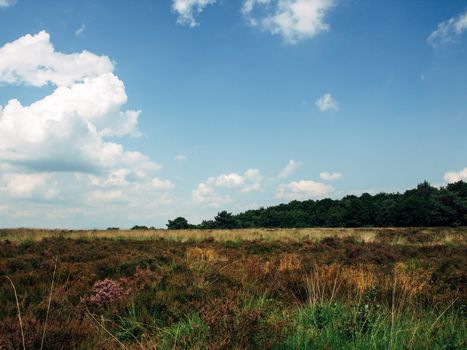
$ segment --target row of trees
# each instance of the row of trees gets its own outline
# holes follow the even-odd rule
[[[440,188],[433,187],[425,181],[413,189],[400,193],[381,193],[374,195],[366,193],[359,196],[349,195],[339,200],[327,199],[317,200],[295,201],[285,204],[248,211],[234,215],[225,211],[219,212],[214,219],[204,221],[199,225],[191,225],[185,218],[181,217],[169,221],[167,225],[168,229],[186,229],[190,228],[205,229],[260,228],[323,227],[400,227],[409,226],[413,227],[434,226],[467,226],[467,182],[460,181]]]

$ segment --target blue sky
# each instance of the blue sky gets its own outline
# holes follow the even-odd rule
[[[425,179],[437,186],[467,178],[467,1],[237,0],[40,1],[24,0],[0,0],[0,226],[71,227],[87,228],[141,224],[163,227],[167,220],[182,214],[195,224],[223,209],[235,212],[300,199],[338,198],[351,193],[407,190]]]

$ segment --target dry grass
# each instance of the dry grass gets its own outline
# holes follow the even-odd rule
[[[9,276],[5,276],[5,277],[10,283],[13,289],[14,293],[17,310],[17,314],[19,321],[21,334],[22,344],[23,350],[27,349],[26,348],[25,341],[23,324],[21,314],[20,307],[19,303],[18,296],[15,285]]]
[[[286,253],[281,256],[278,269],[280,272],[287,271],[292,271],[300,269],[301,265],[302,265],[302,261],[299,255],[295,253]]]
[[[227,261],[227,258],[221,255],[214,249],[210,248],[205,248],[195,247],[193,248],[188,248],[186,254],[188,262],[206,262],[208,263],[223,262]]]
[[[370,264],[351,266],[344,266],[340,264],[322,265],[316,265],[311,269],[311,273],[306,276],[306,286],[308,297],[308,301],[310,305],[330,303],[336,298],[349,301],[356,300],[360,303],[368,291],[379,289],[382,295],[388,295],[392,299],[391,304],[397,306],[397,312],[402,312],[407,305],[412,305],[421,294],[429,289],[429,284],[433,273],[432,269],[423,267],[414,267],[405,262],[397,262],[394,267],[392,273],[382,272],[380,266]]]
[[[312,228],[290,229],[247,229],[225,230],[165,230],[161,229],[149,230],[61,230],[29,229],[25,228],[0,230],[0,240],[6,240],[19,242],[24,241],[40,241],[46,238],[64,237],[74,239],[90,239],[143,240],[151,240],[164,239],[183,242],[192,241],[201,241],[210,239],[220,242],[265,240],[301,242],[305,241],[318,242],[328,237],[345,238],[352,238],[358,241],[367,243],[383,241],[395,245],[418,244],[430,245],[441,244],[465,244],[467,235],[467,227],[459,228]],[[412,239],[414,233],[421,237],[419,241]]]
[[[377,348],[392,349],[426,348],[435,341],[442,345],[448,342],[459,348],[466,330],[461,318],[467,295],[464,285],[465,245],[452,244],[453,239],[463,242],[465,233],[460,229],[305,229],[301,230],[175,231],[0,231],[0,275],[9,276],[15,283],[16,294],[7,279],[0,279],[0,291],[2,315],[0,319],[0,348],[35,348],[60,349],[64,343],[70,348],[95,349],[149,348],[174,349],[211,349],[280,348],[304,348],[330,349],[329,344],[348,344],[361,341],[360,347],[345,347],[359,349]],[[97,293],[95,286],[110,280],[122,289],[103,303],[90,302]],[[87,239],[43,239],[53,234]],[[179,242],[191,233],[203,236],[188,242]],[[228,234],[243,235],[241,240],[230,243]],[[6,242],[5,233],[16,234],[14,242]],[[396,237],[403,237],[406,245],[393,244]],[[122,240],[122,234],[133,234],[133,240]],[[158,235],[173,235],[170,239],[157,240]],[[445,241],[450,237],[444,246],[429,245]],[[27,236],[34,237],[36,241],[24,241]],[[321,337],[331,337],[325,342],[319,343]],[[259,233],[264,237],[252,241]],[[92,240],[96,237],[116,238]]]

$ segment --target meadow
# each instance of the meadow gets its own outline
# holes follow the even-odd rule
[[[428,349],[465,349],[467,345],[467,271],[467,228],[265,229],[227,230],[90,230],[86,231],[17,229],[0,231],[0,349]]]

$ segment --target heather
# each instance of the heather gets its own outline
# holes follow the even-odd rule
[[[46,349],[427,349],[464,349],[467,334],[466,317],[467,288],[465,228],[443,230],[400,229],[367,231],[338,231],[317,237],[307,234],[293,240],[295,231],[289,230],[290,239],[215,239],[216,231],[206,232],[206,238],[184,240],[158,237],[139,239],[117,239],[80,237],[64,232],[52,237],[0,241],[0,349],[23,349],[23,344],[14,292],[7,275],[16,286],[25,346],[29,349]],[[15,235],[9,231],[8,238]]]

